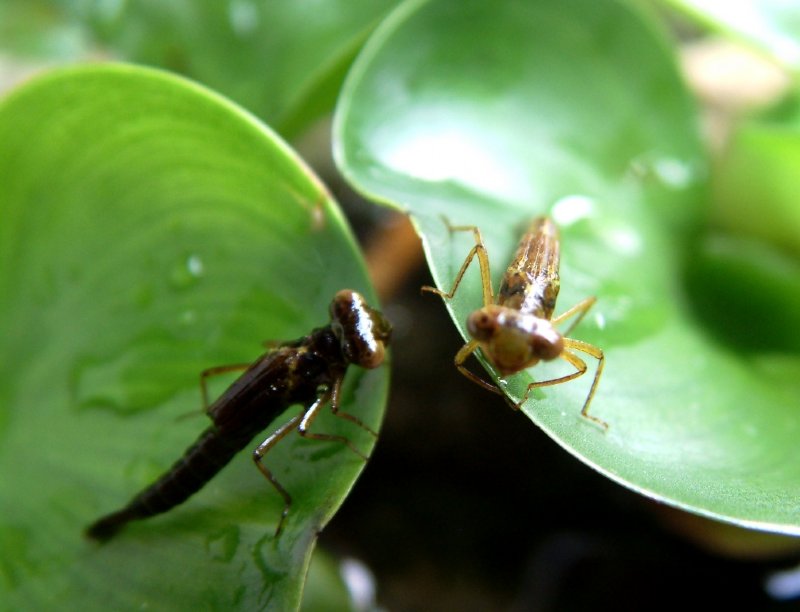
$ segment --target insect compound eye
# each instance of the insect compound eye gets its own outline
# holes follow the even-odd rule
[[[562,335],[547,322],[547,324],[540,324],[531,338],[531,345],[532,351],[538,358],[546,361],[554,359],[560,356],[564,349],[564,344]]]
[[[383,362],[385,354],[385,347],[390,342],[392,328],[387,319],[378,311],[369,306],[361,295],[351,290],[341,290],[336,295],[330,306],[331,326],[341,345],[342,354],[347,361],[365,368],[375,368]]]
[[[497,326],[497,319],[482,308],[471,313],[467,320],[467,328],[470,335],[475,339],[479,341],[485,341],[490,339],[495,333]]]
[[[384,345],[380,342],[375,342],[368,338],[358,338],[353,341],[342,342],[342,351],[348,361],[364,368],[371,369],[379,366],[383,362],[385,353]]]

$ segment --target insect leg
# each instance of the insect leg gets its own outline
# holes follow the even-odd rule
[[[560,315],[552,319],[552,323],[556,325],[578,313],[578,317],[574,319],[569,326],[563,333],[564,336],[568,336],[572,329],[576,327],[596,301],[596,297],[592,296],[582,300],[572,307]]]
[[[468,369],[464,364],[467,359],[478,349],[478,340],[472,340],[464,345],[457,353],[454,359],[454,363],[460,373],[475,383],[488,390],[503,396],[503,393],[498,386],[490,382],[486,381]]]
[[[541,381],[536,381],[529,384],[523,397],[518,406],[521,408],[524,403],[529,399],[530,392],[534,389],[546,386],[551,386],[567,382],[575,379],[585,374],[587,367],[585,362],[575,355],[565,350],[560,356],[576,368],[576,372],[552,379]]]
[[[303,438],[325,441],[330,441],[339,442],[346,445],[352,451],[366,461],[369,458],[356,448],[351,441],[343,436],[330,434],[314,433],[309,432],[308,429],[318,415],[321,409],[331,398],[333,392],[329,391],[320,395],[320,396],[305,413],[298,427],[298,432]]]
[[[602,349],[591,344],[577,340],[565,338],[565,347],[580,351],[589,355],[598,360],[598,366],[590,389],[581,411],[582,416],[596,423],[607,430],[609,425],[604,421],[598,418],[588,414],[588,410],[595,393],[604,368],[605,358]],[[568,351],[564,351],[562,357],[576,365],[573,359],[579,361],[585,367],[585,363],[572,353]]]
[[[339,405],[341,389],[343,378],[339,376],[334,383],[331,392],[331,398],[330,403],[331,411],[334,415],[352,422],[368,432],[376,438],[378,437],[378,433],[366,425],[358,418],[350,414],[339,410]]]
[[[604,358],[601,349],[580,341],[565,338],[565,347],[571,348],[585,352],[599,359],[599,366],[589,393],[581,411],[581,416],[595,423],[604,429],[608,430],[608,423],[588,413],[589,405],[596,389],[603,366]],[[576,355],[568,350],[563,350],[561,357],[575,367],[576,371],[570,374],[553,379],[533,382],[529,384],[523,397],[517,406],[521,408],[528,400],[530,392],[536,388],[564,383],[578,378],[586,373],[587,369],[586,363]]]
[[[494,303],[494,297],[492,288],[491,275],[487,250],[483,241],[479,228],[476,226],[452,226],[446,221],[448,228],[451,232],[460,231],[472,231],[475,239],[475,244],[470,251],[463,263],[456,277],[450,292],[444,292],[434,287],[428,286],[423,286],[420,291],[434,293],[447,300],[452,299],[468,267],[474,258],[477,256],[479,263],[483,293],[484,306]]]
[[[290,509],[292,501],[291,497],[287,491],[279,482],[270,470],[263,464],[262,459],[270,449],[296,427],[302,420],[305,414],[301,413],[294,417],[289,421],[283,425],[260,444],[253,452],[253,459],[256,466],[274,487],[284,500],[284,507],[275,532],[275,538],[279,536],[283,528],[284,523]]]

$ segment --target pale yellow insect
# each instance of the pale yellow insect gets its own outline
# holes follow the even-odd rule
[[[609,424],[588,412],[604,368],[605,359],[602,349],[589,343],[566,337],[570,330],[577,325],[596,301],[596,297],[588,297],[557,317],[553,316],[560,285],[559,274],[560,250],[558,229],[548,217],[537,217],[530,225],[520,242],[514,258],[505,273],[496,299],[493,293],[488,254],[479,229],[474,226],[450,226],[451,231],[472,231],[476,242],[461,267],[449,293],[426,285],[422,290],[435,293],[448,300],[453,297],[470,263],[477,256],[481,274],[484,305],[469,315],[466,326],[472,338],[456,354],[454,363],[462,374],[488,390],[503,395],[499,387],[477,376],[466,368],[465,361],[479,348],[502,376],[514,374],[544,361],[560,358],[571,364],[577,371],[557,378],[529,383],[521,402],[514,407],[520,408],[527,400],[532,389],[564,383],[586,374],[587,364],[575,351],[597,358],[598,364],[592,384],[580,414],[606,430]],[[576,315],[575,319],[563,334],[555,326]]]

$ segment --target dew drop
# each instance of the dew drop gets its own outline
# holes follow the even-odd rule
[[[230,4],[228,17],[234,33],[240,36],[245,36],[252,33],[257,29],[259,19],[257,7],[254,3],[248,0],[233,0]]]
[[[563,197],[556,201],[552,208],[551,215],[557,224],[565,227],[592,215],[594,209],[595,203],[594,199],[588,196],[579,194],[572,194]]]
[[[169,279],[171,286],[177,289],[186,289],[194,285],[204,274],[204,264],[200,256],[193,254],[178,262],[173,268],[170,274]]]
[[[658,157],[651,153],[645,153],[632,160],[629,165],[629,171],[632,176],[642,180],[655,178],[665,186],[674,189],[686,189],[698,180],[698,166],[690,160],[667,156]]]
[[[187,269],[192,276],[199,277],[203,276],[204,272],[204,265],[202,259],[198,255],[194,254],[187,258]]]
[[[606,326],[606,319],[603,313],[597,312],[594,316],[595,323],[599,329],[603,330]]]
[[[694,172],[691,166],[688,162],[673,158],[661,158],[654,161],[653,166],[656,176],[666,185],[678,189],[685,188],[694,181]]]
[[[610,247],[620,254],[632,256],[640,253],[643,247],[643,241],[640,234],[630,227],[614,227],[607,232],[607,239]]]

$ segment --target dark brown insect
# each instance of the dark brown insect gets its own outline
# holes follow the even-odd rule
[[[478,347],[502,376],[511,375],[545,361],[561,358],[571,364],[576,371],[558,378],[530,383],[520,403],[513,406],[520,408],[527,400],[532,389],[568,382],[585,374],[588,366],[574,351],[582,352],[598,359],[598,366],[590,389],[581,411],[583,417],[607,430],[609,424],[587,412],[603,371],[605,359],[602,349],[588,343],[566,337],[596,301],[595,297],[586,298],[557,317],[553,316],[560,285],[559,272],[560,252],[558,229],[548,217],[539,217],[533,220],[520,242],[513,260],[505,272],[496,301],[493,293],[488,255],[478,227],[472,226],[450,226],[451,231],[472,231],[476,242],[458,272],[450,293],[431,287],[423,289],[451,300],[470,263],[477,256],[481,273],[484,305],[470,314],[466,326],[472,338],[455,355],[455,365],[467,377],[488,390],[503,395],[499,387],[482,379],[467,369],[463,363]],[[563,334],[554,326],[577,314],[576,318]]]
[[[265,439],[253,452],[254,463],[284,499],[284,508],[275,532],[276,537],[281,533],[292,502],[289,494],[262,461],[268,451],[295,428],[305,438],[343,443],[362,458],[368,459],[344,436],[308,432],[308,428],[324,406],[329,403],[334,414],[350,421],[377,437],[376,433],[354,416],[339,410],[341,387],[348,365],[354,364],[364,368],[375,368],[381,365],[391,336],[391,325],[378,310],[371,308],[359,293],[343,289],[336,294],[330,305],[330,324],[294,341],[279,344],[251,364],[220,366],[201,373],[201,383],[207,414],[214,422],[164,475],[136,496],[122,509],[99,519],[86,530],[88,537],[101,541],[109,539],[128,522],[163,513],[182,503],[200,489],[279,415],[288,407],[295,404],[302,405],[302,411]],[[216,401],[208,406],[206,380],[210,375],[236,370],[246,370]]]

